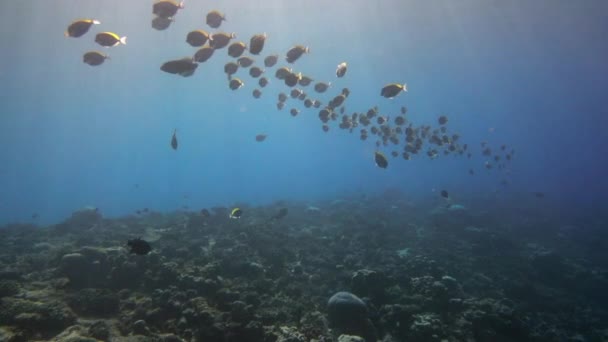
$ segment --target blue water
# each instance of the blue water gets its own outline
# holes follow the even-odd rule
[[[26,1],[4,3],[0,12],[0,42],[2,46],[0,80],[0,223],[17,222],[54,223],[66,218],[72,211],[87,205],[98,206],[106,216],[122,216],[144,206],[166,212],[187,205],[192,209],[238,203],[260,205],[282,199],[305,201],[339,197],[347,193],[373,193],[396,187],[412,198],[436,197],[438,189],[449,189],[453,197],[481,196],[490,199],[522,197],[532,191],[544,191],[547,201],[563,207],[602,208],[607,189],[605,149],[608,145],[605,92],[608,87],[607,2],[603,1],[291,1],[188,1],[168,30],[158,32],[150,27],[152,1]],[[246,82],[238,91],[229,91],[222,65],[231,60],[222,49],[187,79],[158,70],[166,60],[190,56],[197,50],[184,42],[188,31],[200,28],[208,30],[203,15],[213,8],[223,11],[227,17],[220,30],[237,33],[238,39],[247,42],[254,33],[269,34],[261,59],[272,52],[282,55],[296,43],[312,49],[292,67],[318,80],[332,81],[332,89],[319,98],[326,103],[345,86],[352,91],[346,103],[347,113],[362,112],[376,105],[384,115],[396,115],[403,104],[414,124],[434,124],[439,114],[448,114],[450,132],[458,132],[474,152],[473,160],[451,156],[430,160],[422,154],[413,160],[391,159],[388,170],[379,169],[373,162],[374,140],[359,141],[358,133],[339,130],[335,121],[329,133],[323,133],[316,110],[305,110],[301,102],[290,99],[282,112],[276,109],[277,94],[288,89],[274,78],[274,68],[265,75],[272,81],[258,101],[250,93],[258,84],[243,69],[236,75]],[[486,141],[495,149],[504,143],[517,152],[508,170],[484,170],[479,142]],[[68,24],[78,18],[94,18],[103,22],[81,38],[63,37]],[[95,33],[109,30],[128,37],[128,45],[104,49],[93,42]],[[391,100],[378,96],[382,86],[391,82],[408,83],[409,92]],[[82,63],[82,54],[90,49],[107,52],[112,58],[97,68]],[[343,79],[335,79],[336,64],[347,60],[350,70]],[[180,147],[174,152],[169,145],[173,129],[177,129]],[[303,111],[297,118],[288,114],[293,104]],[[269,134],[265,143],[254,142],[257,133]],[[510,182],[506,188],[498,183],[505,178]],[[473,177],[468,174],[469,167],[477,171]],[[388,155],[393,148],[381,148]]]

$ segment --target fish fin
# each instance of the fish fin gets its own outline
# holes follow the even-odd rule
[[[97,25],[101,24],[102,23],[98,20],[92,20],[92,24]]]
[[[69,37],[70,35],[68,31],[65,31],[64,34],[65,37]]]
[[[126,45],[127,45],[127,37],[125,36],[123,37],[121,37],[119,41],[120,41],[121,44]]]
[[[407,85],[405,82],[402,86],[402,90],[405,92],[409,91],[407,89]]]
[[[184,7],[184,1],[182,1],[180,2],[178,7],[181,9],[185,8]]]

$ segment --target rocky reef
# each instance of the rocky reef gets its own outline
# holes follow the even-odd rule
[[[120,218],[104,218],[101,211],[93,207],[77,211],[65,221],[47,228],[15,223],[0,228],[0,341],[186,341],[225,342],[472,341],[607,341],[608,331],[608,270],[608,259],[599,256],[608,247],[606,231],[591,223],[574,229],[539,213],[511,211],[507,217],[503,208],[474,212],[475,202],[454,210],[444,210],[436,203],[414,205],[398,197],[354,197],[313,203],[283,203],[256,208],[243,206],[243,215],[239,220],[228,219],[228,208],[215,208],[206,213],[182,211],[171,213],[147,212]],[[150,242],[153,251],[146,255],[129,254],[126,241],[138,237]],[[288,208],[289,215],[273,219],[281,208]]]

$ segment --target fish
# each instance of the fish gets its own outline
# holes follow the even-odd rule
[[[228,54],[230,57],[237,58],[241,56],[243,54],[247,47],[244,42],[234,42],[228,46]]]
[[[440,125],[444,125],[448,122],[448,118],[445,116],[443,115],[438,118],[438,122]],[[442,127],[442,129],[444,128],[446,127]]]
[[[327,83],[323,82],[319,82],[315,84],[314,89],[315,91],[319,93],[323,93],[331,86],[331,82]]]
[[[261,90],[257,89],[254,89],[252,93],[253,97],[257,99],[261,97],[262,93]]]
[[[256,66],[253,66],[249,71],[250,76],[254,78],[257,78],[261,76],[264,72],[264,70]]]
[[[152,28],[161,31],[166,29],[170,26],[173,21],[173,19],[172,18],[158,17],[158,16],[153,19],[152,18],[151,24]]]
[[[203,30],[193,30],[195,31],[191,31],[187,34],[186,41],[187,43],[194,47],[200,47],[204,45],[210,38],[210,34],[207,32]]]
[[[207,47],[203,47],[196,52],[193,58],[195,62],[202,63],[208,60],[213,54],[215,50],[211,47],[209,46],[205,46]]]
[[[230,40],[236,38],[236,34],[234,33],[233,33],[218,32],[211,35],[211,39],[209,41],[209,45],[215,49],[221,49],[227,46],[230,42]]]
[[[388,160],[384,154],[378,151],[376,151],[374,155],[374,159],[377,166],[381,168],[386,169],[388,166]]]
[[[322,129],[324,132],[328,132],[329,130],[329,126],[326,124],[325,123],[322,127]]]
[[[82,19],[74,21],[70,24],[64,34],[66,37],[70,37],[77,38],[82,36],[88,32],[92,25],[99,25],[100,21],[93,19]]]
[[[198,66],[198,64],[193,61],[191,57],[186,57],[181,59],[169,61],[163,64],[160,69],[165,72],[173,74],[177,74],[181,76],[186,77],[190,76],[194,73]]]
[[[286,94],[284,93],[279,93],[278,96],[278,101],[281,102],[285,102],[288,98]]]
[[[290,73],[286,75],[284,81],[285,85],[292,87],[296,86],[301,77],[301,73],[295,74],[297,73]]]
[[[225,21],[226,19],[224,14],[216,10],[213,10],[208,13],[206,17],[206,24],[213,28],[219,28],[221,25],[222,21]]]
[[[241,80],[237,78],[234,78],[229,81],[229,88],[232,90],[236,90],[242,87],[244,84]]]
[[[201,208],[200,214],[201,212],[201,216],[205,217],[203,218],[208,218],[212,215],[211,214],[208,209],[203,208],[202,210]]]
[[[178,142],[176,134],[176,128],[172,136],[171,143],[171,147],[175,150],[177,150],[178,146]]]
[[[255,136],[255,138],[256,142],[262,142],[266,140],[267,136],[266,134],[259,134]]]
[[[127,241],[127,245],[129,248],[129,253],[135,254],[138,255],[147,255],[152,249],[152,248],[148,242],[140,238],[136,238],[136,239],[129,240]]]
[[[240,208],[236,207],[238,208],[233,208],[230,213],[229,218],[234,219],[239,219],[242,215],[243,211]]]
[[[184,2],[182,1],[178,3],[176,1],[168,0],[161,0],[153,3],[153,13],[159,17],[167,18],[171,18],[176,15],[178,10],[184,8]]]
[[[230,77],[238,71],[239,66],[237,63],[233,62],[229,62],[225,64],[224,68],[224,72]]]
[[[244,56],[239,58],[238,58],[237,62],[241,67],[246,68],[250,67],[255,62],[254,59],[248,56]]]
[[[297,60],[305,53],[309,53],[310,51],[309,47],[305,47],[301,45],[296,45],[289,49],[286,55],[286,61],[289,63],[293,63]]]
[[[121,44],[126,46],[127,42],[127,38],[126,36],[120,37],[116,33],[110,32],[101,32],[96,35],[95,42],[96,42],[100,45],[106,47],[113,47]]]
[[[275,77],[280,80],[283,80],[292,72],[291,69],[290,69],[286,67],[282,67],[278,69],[277,69],[275,73]]]
[[[255,55],[259,55],[263,49],[265,44],[265,41],[267,37],[266,33],[262,34],[257,34],[253,36],[250,40],[249,49],[250,53]]]
[[[291,116],[295,116],[294,117],[298,115],[300,111],[296,108],[292,108],[290,111]]]
[[[266,57],[265,56],[264,63],[265,67],[269,68],[275,66],[278,61],[278,55],[274,54],[275,55],[270,55]]]
[[[383,87],[381,91],[381,96],[385,97],[386,98],[393,98],[400,94],[402,91],[407,92],[407,88],[406,84],[400,84],[395,83],[391,84],[388,84]]]
[[[109,59],[109,56],[100,52],[96,51],[89,51],[83,55],[83,62],[87,64],[92,66],[96,66],[100,65],[107,59]]]
[[[260,78],[258,82],[259,86],[263,88],[264,87],[268,84],[268,79],[265,77],[261,77],[263,78]]]
[[[298,83],[301,86],[306,86],[310,85],[313,81],[313,79],[307,76],[302,76]]]
[[[337,67],[336,72],[336,76],[339,78],[343,77],[346,74],[347,70],[347,63],[345,62],[341,62]]]
[[[447,191],[446,190],[442,190],[440,193],[441,197],[448,199],[449,197],[449,195]]]

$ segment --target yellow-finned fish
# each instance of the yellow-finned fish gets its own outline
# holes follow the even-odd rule
[[[120,44],[125,45],[126,45],[127,41],[127,36],[121,37],[115,33],[111,32],[101,32],[103,33],[99,33],[96,35],[95,42],[96,42],[102,46],[107,47],[112,47]]]
[[[234,219],[239,219],[242,215],[242,211],[239,207],[232,209],[231,214],[230,212],[229,218]]]
[[[71,23],[68,27],[64,34],[67,37],[72,37],[76,38],[80,37],[86,33],[87,33],[91,26],[100,24],[100,21],[92,19],[80,19],[82,20],[77,20]]]

